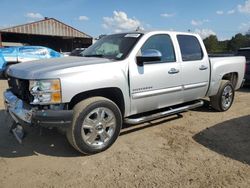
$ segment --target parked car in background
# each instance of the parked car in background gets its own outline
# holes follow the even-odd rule
[[[81,53],[87,48],[78,48],[74,49],[73,51],[71,51],[69,55],[72,56],[81,56]]]
[[[64,57],[68,57],[69,56],[71,52],[60,52]]]
[[[244,79],[245,77],[245,84],[250,84],[250,47],[246,47],[248,48],[241,48],[237,51],[237,55],[240,56],[245,56],[246,58],[246,64],[245,75]]]

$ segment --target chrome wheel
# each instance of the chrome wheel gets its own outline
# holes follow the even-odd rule
[[[114,113],[109,109],[104,107],[100,107],[93,110],[89,113],[88,113],[83,122],[81,133],[83,139],[85,143],[91,147],[98,149],[100,149],[106,146],[114,134],[116,127],[116,119]]]
[[[230,107],[233,100],[233,88],[229,85],[225,87],[222,94],[222,99],[221,103],[222,101],[222,106],[224,109],[228,109]]]

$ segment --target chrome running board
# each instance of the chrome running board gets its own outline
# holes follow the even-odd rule
[[[126,124],[130,124],[134,125],[146,122],[157,119],[172,115],[177,114],[181,112],[196,108],[203,106],[204,102],[202,100],[198,100],[200,101],[197,101],[193,104],[188,105],[165,111],[156,113],[148,116],[146,116],[135,118],[125,118],[124,121]]]

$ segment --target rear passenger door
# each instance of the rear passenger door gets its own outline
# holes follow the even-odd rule
[[[183,87],[183,96],[184,102],[185,102],[197,99],[202,98],[206,95],[207,90],[209,86],[209,82],[210,68],[208,56],[206,53],[206,51],[201,39],[196,37],[197,36],[189,35],[177,35],[177,39],[179,44],[181,55],[181,69],[182,73],[181,76]]]

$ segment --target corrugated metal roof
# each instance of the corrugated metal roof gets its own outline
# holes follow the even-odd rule
[[[57,20],[53,18],[44,18],[46,19],[35,22],[30,23],[22,25],[14,26],[9,28],[1,29],[0,32],[23,33],[26,34],[45,35],[55,36],[70,37],[90,38],[92,38],[92,37],[76,29]]]

